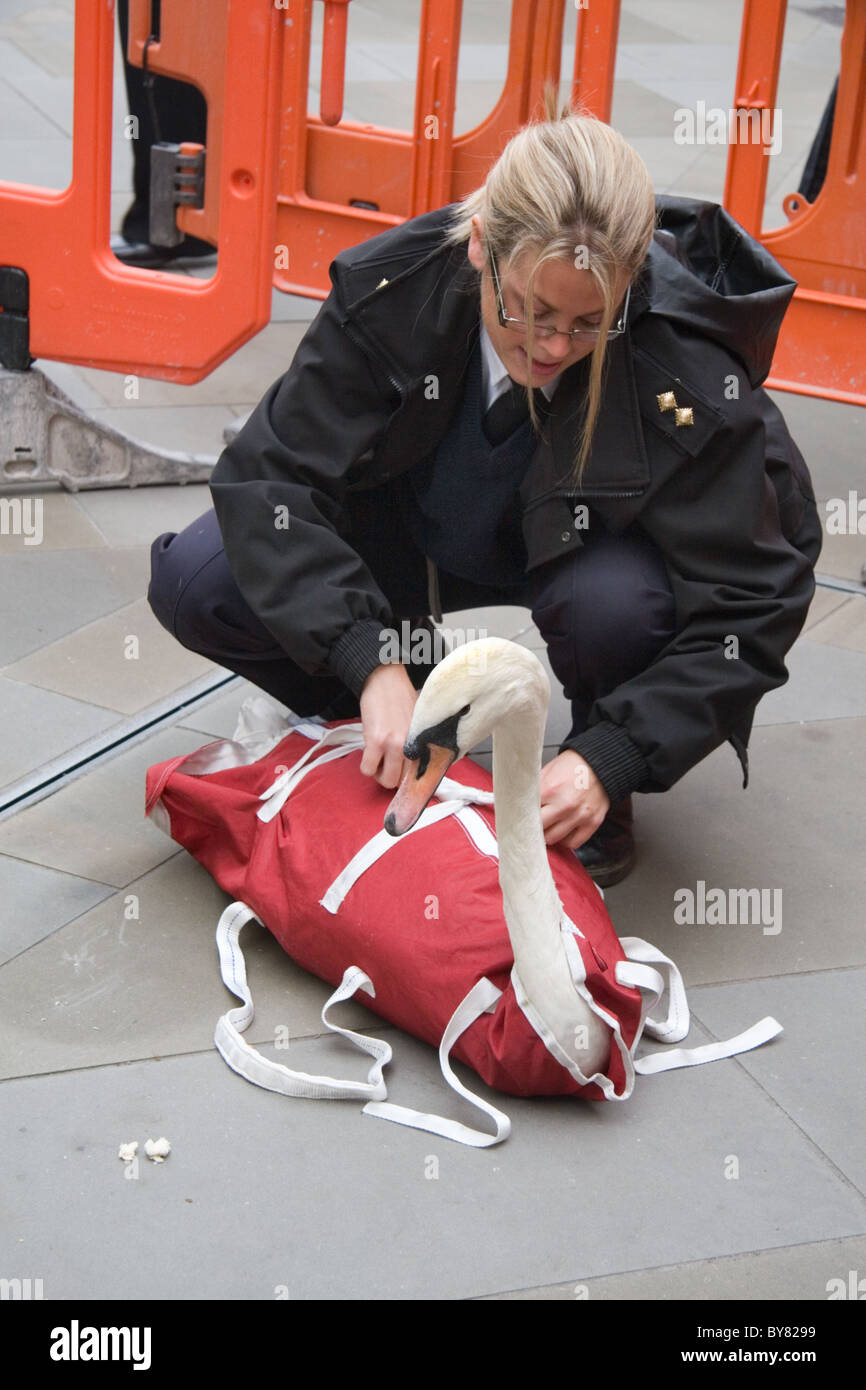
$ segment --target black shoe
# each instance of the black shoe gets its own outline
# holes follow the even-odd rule
[[[635,861],[635,850],[632,829],[633,813],[631,796],[611,806],[603,822],[592,836],[574,852],[595,882],[603,888],[616,884],[627,876]]]
[[[199,261],[217,256],[216,248],[209,243],[198,238],[186,237],[175,247],[159,247],[146,242],[129,241],[122,233],[113,233],[110,238],[110,250],[122,263],[141,268],[158,269],[175,262],[192,260]]]

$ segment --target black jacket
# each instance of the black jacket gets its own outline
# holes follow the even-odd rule
[[[746,748],[758,699],[788,678],[783,659],[802,627],[812,595],[821,530],[808,470],[775,405],[761,388],[795,281],[720,206],[687,198],[659,196],[659,228],[632,292],[627,333],[610,343],[602,404],[580,493],[569,482],[589,364],[586,358],[563,373],[521,490],[528,571],[581,545],[574,507],[583,498],[613,534],[637,522],[664,555],[676,605],[676,636],[644,671],[592,705],[587,730],[567,742],[593,767],[613,802],[633,790],[662,792],[727,738],[737,749],[747,781]],[[286,651],[306,671],[336,673],[356,694],[379,659],[380,629],[394,623],[389,605],[347,538],[344,492],[376,486],[433,454],[461,401],[462,380],[479,327],[478,277],[462,247],[442,245],[447,208],[421,215],[340,253],[329,267],[333,288],[300,344],[289,370],[270,389],[215,467],[210,485],[229,563],[243,596]],[[657,397],[672,390],[678,407],[691,407],[693,424],[677,426],[673,410],[660,411]]]

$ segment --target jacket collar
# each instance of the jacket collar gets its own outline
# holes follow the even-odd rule
[[[451,392],[457,396],[480,330],[478,274],[468,261],[465,245],[438,249],[386,279],[389,262],[381,261],[374,267],[360,261],[356,270],[368,272],[353,283],[363,292],[346,307],[346,318],[363,337],[403,395],[435,374],[441,399]],[[608,344],[605,376],[591,452],[584,473],[581,493],[611,496],[643,493],[651,478],[643,435],[630,341],[631,324],[649,308],[644,272],[633,286],[626,332]],[[575,490],[572,477],[589,374],[589,359],[584,359],[562,374],[525,483],[532,500],[550,491]],[[667,254],[652,245],[649,256]]]

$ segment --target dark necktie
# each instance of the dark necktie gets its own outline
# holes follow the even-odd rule
[[[495,446],[507,439],[529,416],[525,386],[518,384],[509,378],[509,387],[499,395],[484,415],[483,428],[488,441]],[[540,416],[547,404],[546,398],[540,388],[534,388],[533,395],[537,412]]]

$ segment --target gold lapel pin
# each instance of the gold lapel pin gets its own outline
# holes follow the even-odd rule
[[[381,288],[389,283],[388,278],[383,278],[376,287],[376,289]]]
[[[675,422],[677,427],[694,425],[693,411],[692,407],[678,407],[673,391],[668,391],[657,395],[657,401],[660,412],[664,412],[673,409],[675,413]]]

